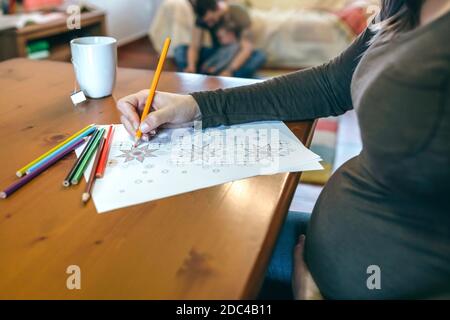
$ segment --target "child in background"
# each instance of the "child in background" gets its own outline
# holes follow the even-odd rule
[[[216,33],[218,40],[220,44],[220,48],[208,59],[205,62],[201,67],[201,72],[206,74],[213,75],[218,75],[223,71],[227,69],[240,49],[238,33],[237,29],[232,22],[228,21],[229,22],[224,22],[217,28]]]

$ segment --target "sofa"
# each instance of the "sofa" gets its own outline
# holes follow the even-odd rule
[[[248,6],[252,19],[252,30],[255,35],[256,46],[267,54],[267,65],[271,67],[297,68],[314,66],[328,61],[337,55],[348,46],[357,34],[354,27],[355,23],[360,26],[370,19],[370,14],[380,1],[376,0],[245,0],[241,0],[242,5]],[[192,8],[187,0],[165,0],[159,7],[150,27],[149,36],[155,48],[161,50],[165,36],[171,36],[173,42],[169,56],[173,56],[173,51],[176,46],[190,42],[194,16]],[[208,45],[210,39],[206,38],[204,45]]]

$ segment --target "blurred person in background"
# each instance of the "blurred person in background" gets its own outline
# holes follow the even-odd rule
[[[205,61],[202,65],[200,69],[201,73],[211,75],[216,75],[220,74],[223,70],[226,70],[233,61],[240,49],[238,34],[235,25],[231,22],[223,22],[217,29],[217,37],[221,47],[217,49],[214,54]]]
[[[217,32],[219,27],[224,23],[233,24],[239,40],[239,47],[232,60],[219,74],[221,76],[230,76],[246,78],[253,78],[256,72],[266,61],[266,57],[263,52],[255,49],[250,28],[251,26],[251,20],[247,9],[241,5],[229,3],[219,0],[190,0],[196,16],[196,21],[193,30],[192,39],[190,45],[183,45],[175,48],[175,61],[179,70],[184,72],[193,73],[202,71],[201,67],[216,51],[222,47]],[[203,40],[203,35],[205,31],[209,32],[212,40],[212,47],[206,47],[202,46]]]

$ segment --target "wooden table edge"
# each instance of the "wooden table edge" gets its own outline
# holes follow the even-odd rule
[[[266,250],[261,250],[258,254],[257,262],[254,266],[244,291],[240,299],[249,300],[257,298],[257,296],[263,283],[266,270],[270,262],[270,258],[272,253],[281,229],[286,217],[295,192],[301,178],[302,172],[292,172],[287,174],[285,185],[281,193],[285,195],[285,198],[280,201],[274,211],[283,213],[281,214],[274,213],[271,226],[262,246]],[[307,148],[310,148],[314,133],[317,124],[317,120],[309,120],[309,129],[305,131],[306,137],[304,144]],[[287,126],[295,124],[295,122],[284,122]],[[267,250],[269,246],[271,250]]]

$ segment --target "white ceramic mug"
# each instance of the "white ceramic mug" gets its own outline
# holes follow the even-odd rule
[[[116,39],[109,37],[82,37],[71,41],[72,62],[74,66],[76,77],[81,90],[90,98],[102,98],[111,95],[115,86],[116,76],[117,54],[117,43]]]

